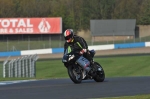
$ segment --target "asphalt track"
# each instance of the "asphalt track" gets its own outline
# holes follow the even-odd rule
[[[128,77],[120,78],[122,77],[118,77],[114,78],[106,78],[104,82],[98,83],[93,80],[90,80],[84,81],[80,84],[75,84],[69,79],[59,79],[41,80],[28,82],[13,84],[5,85],[1,85],[0,88],[0,99],[82,99],[93,98],[112,97],[125,96],[146,94],[150,94],[150,77]]]

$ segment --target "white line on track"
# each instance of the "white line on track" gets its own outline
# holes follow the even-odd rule
[[[29,82],[34,81],[38,81],[36,80],[17,80],[15,81],[0,81],[0,85],[6,85],[18,83]]]

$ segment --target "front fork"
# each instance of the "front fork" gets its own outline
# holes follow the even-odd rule
[[[83,78],[81,79],[85,79],[86,75],[86,71],[84,69],[82,72]]]

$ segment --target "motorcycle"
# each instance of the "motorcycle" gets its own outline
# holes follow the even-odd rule
[[[82,82],[82,80],[86,80],[91,79],[91,80],[93,79],[97,82],[103,82],[105,78],[105,74],[104,70],[101,65],[97,62],[94,62],[94,60],[92,66],[89,60],[88,60],[84,57],[82,56],[84,55],[80,55],[77,53],[74,52],[76,51],[73,51],[69,53],[68,54],[66,49],[66,53],[63,55],[62,62],[67,65],[65,65],[68,71],[68,74],[71,80],[76,84],[78,84]],[[93,58],[95,54],[95,50],[89,50],[90,55],[91,53],[92,58]],[[89,74],[89,71],[93,71],[91,72]]]

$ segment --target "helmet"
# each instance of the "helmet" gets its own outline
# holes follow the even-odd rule
[[[71,29],[67,29],[64,33],[64,37],[65,39],[68,43],[72,41],[73,35],[74,37],[73,30]]]

